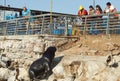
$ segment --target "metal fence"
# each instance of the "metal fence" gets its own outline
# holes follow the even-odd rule
[[[33,16],[25,18],[18,18],[9,20],[1,21],[0,22],[0,35],[22,35],[37,34],[54,34],[65,35],[65,32],[69,31],[67,29],[71,29],[72,32],[72,23],[70,27],[70,23],[68,26],[68,21],[73,19],[75,19],[73,18],[77,16],[63,15],[59,15],[53,14],[52,17],[53,22],[54,23],[50,24],[50,14],[45,14],[43,15]],[[69,25],[69,28],[68,27]]]
[[[42,34],[59,35],[75,35],[75,33],[78,29],[80,31],[79,33],[84,35],[89,34],[120,34],[120,20],[119,16],[117,17],[113,16],[117,13],[113,13],[111,14],[107,14],[95,15],[91,15],[87,16],[79,17],[75,15],[63,15],[53,14],[52,16],[53,20],[51,24],[50,21],[50,14],[46,14],[42,15],[33,16],[25,18],[18,18],[9,20],[1,21],[0,22],[0,35],[25,35]],[[76,30],[73,29],[76,28]],[[118,12],[117,14],[119,14]]]
[[[82,20],[82,24],[80,25],[79,26],[83,34],[96,34],[94,35],[99,34],[120,34],[120,20],[119,15],[120,13],[116,12],[118,13],[112,13],[110,15],[110,13],[98,15],[85,16],[81,18]],[[115,15],[117,14],[117,16]]]

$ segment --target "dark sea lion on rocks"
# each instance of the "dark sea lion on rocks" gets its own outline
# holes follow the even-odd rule
[[[55,46],[51,46],[49,47],[48,47],[46,51],[43,53],[42,57],[34,61],[31,65],[29,69],[29,76],[31,81],[33,81],[37,79],[42,79],[46,77],[48,73],[51,69],[51,65],[53,60],[55,56],[56,48]]]

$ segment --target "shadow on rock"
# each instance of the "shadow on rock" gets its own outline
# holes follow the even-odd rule
[[[52,66],[52,70],[56,65],[57,67],[57,64],[59,64],[64,56],[60,56],[55,58],[54,58]]]
[[[51,70],[46,78],[47,80],[51,74],[52,76],[53,71],[52,73],[52,69],[58,65],[61,61],[64,56],[61,56],[54,58],[53,62],[51,66]]]
[[[112,67],[117,68],[119,66],[117,62],[116,62],[111,65],[109,66]]]

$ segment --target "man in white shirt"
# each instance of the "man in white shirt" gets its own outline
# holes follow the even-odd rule
[[[107,2],[106,5],[107,6],[104,12],[107,13],[116,12],[117,11],[115,7],[113,5],[112,6],[110,2]]]
[[[109,27],[113,28],[111,31],[111,33],[116,33],[117,24],[119,23],[117,23],[118,21],[119,16],[118,13],[115,13],[113,12],[117,12],[116,8],[112,5],[111,4],[110,2],[107,2],[106,5],[107,6],[104,12],[106,13],[114,13],[109,15],[110,20],[110,24],[108,25],[112,25]]]

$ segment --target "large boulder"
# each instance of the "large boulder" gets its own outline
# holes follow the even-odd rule
[[[19,71],[18,80],[22,81],[22,80],[27,81],[31,80],[29,78],[28,71],[27,70],[23,68],[19,68]]]
[[[9,70],[6,68],[0,68],[0,81],[5,81],[9,78],[10,74],[10,70]]]
[[[7,54],[1,54],[0,57],[0,67],[2,67],[6,68],[10,66],[12,61],[11,60],[10,58],[5,55]]]
[[[120,71],[120,59],[119,61],[120,57],[118,56],[114,56],[112,61],[111,63],[112,64],[108,66],[107,67],[106,62],[107,57],[103,56],[104,57],[90,56],[85,56],[77,55],[75,58],[75,55],[70,55],[72,56],[65,56],[61,62],[53,69],[54,78],[58,81],[60,80],[61,81],[65,81],[69,79],[69,81],[119,81]]]
[[[16,74],[17,74],[16,70],[12,70],[14,71],[11,71],[9,77],[7,81],[15,81],[16,79]]]

